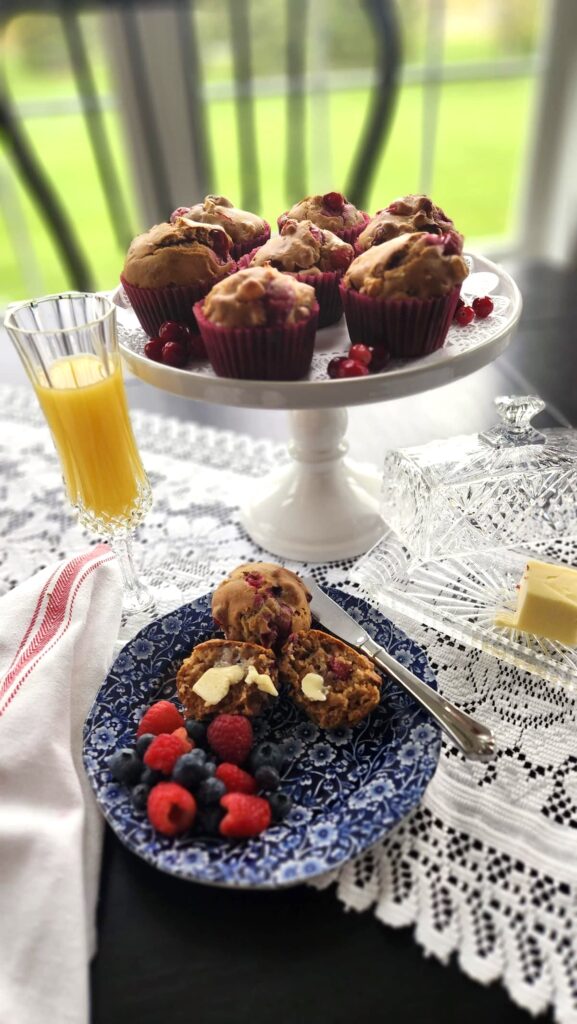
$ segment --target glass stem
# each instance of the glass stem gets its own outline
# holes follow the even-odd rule
[[[131,534],[110,538],[110,544],[117,558],[121,573],[124,593],[123,609],[126,613],[143,612],[154,609],[154,603],[151,593],[139,577],[134,564],[133,543],[133,538]]]

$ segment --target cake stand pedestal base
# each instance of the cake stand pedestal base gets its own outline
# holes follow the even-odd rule
[[[378,511],[379,475],[373,467],[357,465],[344,458],[348,446],[344,436],[347,425],[347,413],[344,408],[290,411],[292,439],[288,448],[294,462],[270,474],[257,484],[241,511],[241,521],[254,542],[277,556],[300,561],[324,562],[357,556],[365,552],[379,540],[385,528]]]

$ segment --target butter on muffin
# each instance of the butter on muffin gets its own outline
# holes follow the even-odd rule
[[[369,220],[368,215],[351,204],[341,192],[329,192],[322,195],[308,196],[296,203],[287,211],[278,218],[277,222],[280,231],[287,219],[293,219],[299,221],[308,220],[320,228],[331,231],[344,241],[352,244]]]
[[[212,614],[215,621],[223,630],[227,639],[246,640],[272,648],[282,644],[290,633],[310,628],[311,614],[309,604],[311,596],[303,581],[292,571],[271,563],[256,562],[244,564],[236,568],[217,586],[212,599]]]
[[[289,697],[319,726],[327,729],[355,725],[368,715],[380,702],[382,679],[370,660],[341,641],[319,630],[314,629],[291,635],[282,650],[279,662],[279,672],[281,681],[287,684]]]
[[[427,195],[415,195],[411,194],[396,200],[375,215],[361,232],[356,242],[357,252],[362,252],[375,245],[381,244],[405,233],[424,232],[431,234],[446,236],[447,242],[451,244],[453,253],[460,254],[463,247],[463,236],[454,228],[454,223],[439,206],[435,205]]]
[[[180,207],[174,211],[171,217],[172,221],[183,215],[197,222],[221,225],[230,237],[232,245],[231,254],[234,259],[238,259],[244,254],[249,252],[257,246],[264,244],[270,236],[270,227],[266,220],[256,214],[236,207],[227,197],[215,195],[209,195],[201,202],[188,207]]]
[[[201,720],[217,713],[238,714],[250,717],[261,714],[278,695],[277,667],[272,651],[253,643],[213,639],[197,645],[183,662],[177,673],[177,689],[179,698],[185,709],[186,716]]]
[[[241,260],[240,266],[271,266],[283,272],[292,274],[300,281],[314,287],[319,306],[319,327],[327,326],[338,321],[342,314],[342,305],[338,288],[339,280],[354,258],[354,248],[329,230],[318,227],[308,220],[300,221],[289,219],[284,222],[279,234]]]
[[[129,247],[121,277],[122,283],[141,325],[149,336],[155,337],[162,322],[172,320],[184,323],[198,331],[192,308],[193,304],[207,293],[214,284],[236,270],[236,262],[230,258],[230,238],[221,226],[196,223],[182,216],[171,223],[159,224],[135,238]]]
[[[196,304],[195,311],[209,360],[218,376],[273,380],[292,380],[304,376],[311,364],[318,317],[318,305],[313,288],[271,267],[265,266],[244,269],[215,285],[203,301]]]

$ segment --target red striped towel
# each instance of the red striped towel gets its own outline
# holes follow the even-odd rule
[[[3,961],[0,976],[0,1020],[20,1024],[34,1024],[45,1019],[64,1024],[84,1024],[88,1019],[88,964],[95,947],[94,922],[102,839],[102,822],[82,766],[82,731],[85,717],[109,667],[120,623],[122,593],[119,569],[110,548],[101,544],[55,568],[46,569],[0,599],[0,947]]]

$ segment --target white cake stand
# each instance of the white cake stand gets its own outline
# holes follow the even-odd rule
[[[368,550],[380,537],[385,529],[378,507],[379,476],[374,468],[357,466],[346,457],[347,406],[378,402],[421,393],[466,376],[496,359],[507,347],[523,306],[516,283],[504,270],[480,255],[467,255],[471,272],[462,288],[464,298],[490,294],[496,306],[490,317],[463,328],[451,327],[445,347],[425,358],[395,363],[385,372],[359,378],[331,381],[326,374],[327,363],[334,354],[344,354],[350,344],[344,319],[338,325],[318,332],[313,366],[307,379],[294,382],[251,381],[216,377],[208,365],[196,363],[185,369],[172,368],[149,360],[142,354],[146,339],[121,289],[116,295],[120,349],[129,369],[141,379],[164,390],[196,400],[232,406],[289,411],[292,438],[289,444],[290,465],[264,478],[241,510],[242,523],[254,541],[271,553],[292,560],[321,562],[356,556]]]

